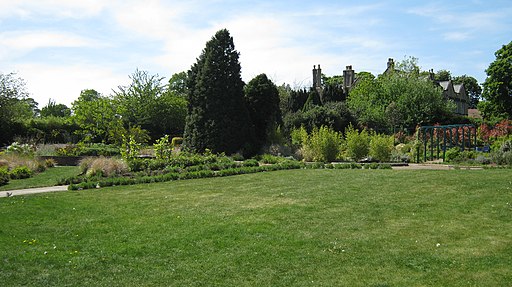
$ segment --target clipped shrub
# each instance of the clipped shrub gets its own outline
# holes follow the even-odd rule
[[[269,154],[264,154],[259,157],[261,162],[265,164],[276,164],[280,162],[284,161],[284,157],[283,159],[282,157]]]
[[[183,138],[181,137],[173,137],[171,141],[171,146],[174,148],[182,145],[183,141]]]
[[[247,159],[249,160],[245,160],[242,164],[243,167],[252,167],[259,166],[259,162],[255,159]]]
[[[13,169],[9,172],[11,180],[12,179],[22,179],[29,178],[33,175],[33,171],[27,167],[25,166],[21,166]]]
[[[379,135],[372,135],[370,140],[369,151],[369,156],[376,160],[380,162],[385,162],[390,160],[392,151],[394,148],[393,144],[394,139],[393,136]]]
[[[5,185],[9,182],[10,178],[10,177],[9,173],[7,169],[3,167],[0,167],[0,186]]]

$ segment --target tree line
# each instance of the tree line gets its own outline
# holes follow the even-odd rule
[[[323,90],[301,88],[293,89],[288,85],[277,86],[264,74],[258,75],[247,84],[242,81],[239,54],[228,30],[224,29],[217,32],[207,43],[197,60],[188,71],[175,74],[167,81],[162,77],[137,70],[130,76],[131,82],[128,86],[118,86],[111,95],[103,95],[92,89],[83,90],[70,107],[50,101],[40,111],[25,89],[25,82],[13,73],[0,75],[0,144],[5,145],[13,141],[15,137],[24,137],[43,142],[96,142],[120,144],[127,135],[141,142],[153,142],[164,135],[184,136],[184,147],[192,151],[202,152],[206,150],[217,152],[255,154],[271,143],[280,143],[290,139],[289,135],[292,130],[302,127],[311,132],[315,127],[327,126],[342,133],[348,126],[371,129],[390,134],[399,131],[413,131],[417,125],[468,121],[453,115],[453,105],[444,99],[440,88],[425,79],[425,72],[420,71],[415,58],[409,58],[399,64],[396,72],[375,76],[366,72],[358,73],[356,86],[348,94],[343,88],[342,76],[323,77]],[[512,42],[496,51],[496,59],[486,71],[488,75],[482,89],[475,79],[469,76],[452,77],[449,71],[441,70],[435,76],[435,80],[452,80],[456,83],[464,83],[471,99],[471,105],[478,105],[486,120],[493,121],[512,117],[511,75],[512,71]]]

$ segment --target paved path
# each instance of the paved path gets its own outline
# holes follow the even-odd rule
[[[23,195],[41,193],[49,192],[66,191],[68,187],[69,186],[54,186],[50,187],[32,188],[26,189],[14,190],[4,191],[0,191],[0,197],[5,197]]]

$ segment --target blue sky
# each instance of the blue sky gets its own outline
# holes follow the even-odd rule
[[[164,0],[126,1],[85,0],[81,1],[61,0],[0,0],[0,73],[15,72],[27,82],[28,93],[43,107],[51,99],[70,106],[83,89],[94,89],[108,96],[120,85],[127,85],[131,74],[137,69],[168,78],[174,73],[188,70],[217,29],[227,28],[234,38],[236,49],[241,53],[242,78],[247,82],[260,73],[265,73],[277,84],[288,83],[293,87],[310,86],[312,65],[321,64],[323,73],[329,76],[342,74],[344,67],[351,64],[356,71],[369,71],[376,75],[386,68],[387,59],[403,60],[405,56],[417,57],[422,70],[450,70],[454,76],[466,74],[475,77],[480,83],[486,79],[485,69],[495,59],[494,52],[512,40],[512,4],[509,0],[401,1],[284,1],[266,0],[250,1],[214,0],[168,1]]]

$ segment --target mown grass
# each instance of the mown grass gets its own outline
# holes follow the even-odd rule
[[[7,185],[0,186],[0,191],[31,188],[53,186],[57,185],[59,179],[78,175],[80,172],[79,168],[74,166],[63,166],[61,167],[56,167],[50,168],[45,171],[41,173],[37,173],[33,176],[29,178],[25,179],[10,180]]]
[[[5,286],[509,286],[512,278],[512,181],[509,170],[398,171],[388,170],[292,170],[219,178],[180,181],[158,184],[128,186],[0,199],[0,281]]]

